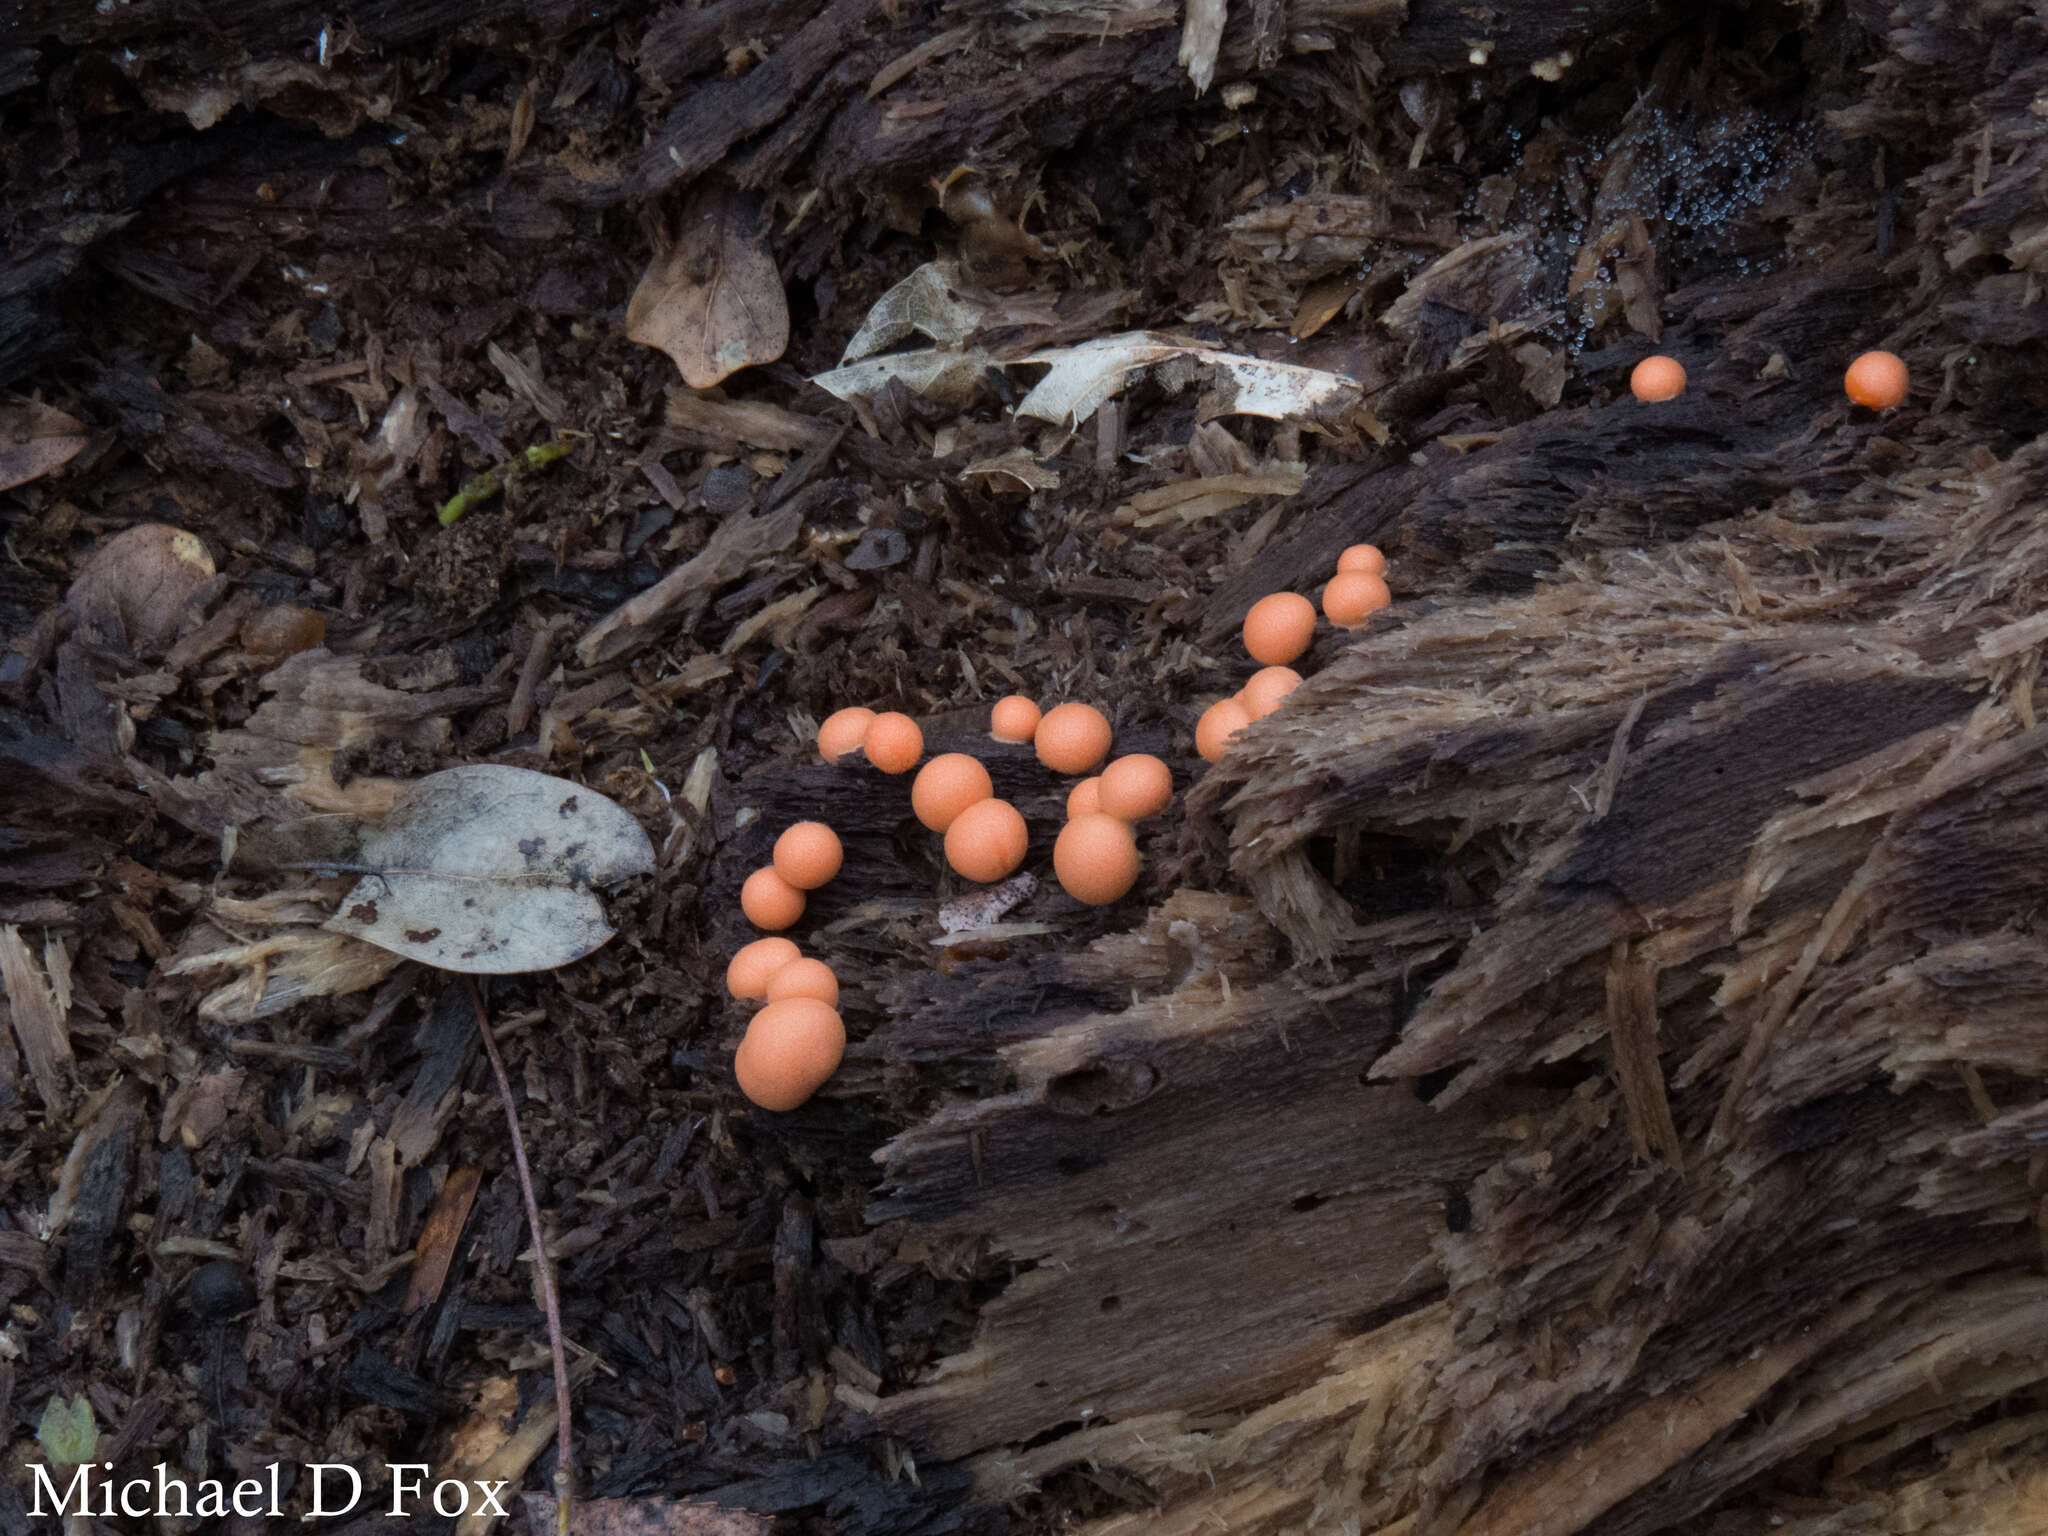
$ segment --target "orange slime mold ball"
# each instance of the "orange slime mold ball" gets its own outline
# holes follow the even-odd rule
[[[1237,697],[1253,720],[1262,719],[1277,709],[1281,703],[1302,681],[1301,675],[1290,667],[1273,666],[1263,668],[1248,680]]]
[[[1887,351],[1874,350],[1857,357],[1846,372],[1844,382],[1845,391],[1854,403],[1876,410],[1888,410],[1904,402],[1908,389],[1908,371],[1902,359]]]
[[[774,846],[772,859],[774,871],[798,891],[809,891],[823,886],[839,873],[843,862],[843,849],[837,834],[826,824],[814,820],[794,824],[779,836]]]
[[[1140,861],[1133,831],[1128,823],[1103,812],[1071,820],[1060,832],[1054,848],[1054,870],[1064,890],[1075,899],[1089,905],[1106,905],[1128,894],[1139,873]]]
[[[1340,572],[1326,586],[1323,593],[1323,611],[1334,626],[1347,629],[1358,627],[1374,612],[1389,605],[1392,597],[1382,577],[1360,572]]]
[[[1098,794],[1098,810],[1129,823],[1157,814],[1171,802],[1173,787],[1171,771],[1161,759],[1150,754],[1133,754],[1114,760],[1101,775]]]
[[[1084,703],[1064,703],[1046,713],[1039,723],[1034,742],[1041,763],[1058,773],[1085,774],[1099,765],[1107,755],[1112,743],[1112,732],[1108,721],[1098,709]]]
[[[1376,546],[1369,544],[1357,544],[1349,547],[1340,554],[1336,568],[1339,573],[1355,571],[1372,575],[1384,575],[1388,564],[1386,557]]]
[[[757,927],[771,931],[785,929],[800,919],[807,904],[805,893],[790,884],[770,865],[749,874],[741,890],[741,908],[747,919]]]
[[[755,1016],[735,1056],[734,1069],[741,1091],[756,1105],[776,1112],[797,1109],[829,1079],[844,1057],[845,1029],[837,1010],[815,998],[796,997],[770,1003]]]
[[[1668,355],[1652,355],[1639,362],[1631,372],[1630,387],[1635,399],[1645,403],[1662,403],[1675,398],[1685,390],[1687,379],[1684,367]]]
[[[876,716],[863,737],[862,746],[871,764],[878,769],[892,775],[906,772],[915,765],[923,752],[922,731],[911,718],[899,712],[888,712]]]
[[[1099,775],[1080,780],[1070,792],[1066,804],[1066,816],[1070,820],[1082,815],[1097,813],[1101,809],[1099,795],[1102,780]]]
[[[1306,597],[1290,592],[1272,593],[1252,605],[1244,620],[1243,637],[1247,651],[1256,660],[1265,665],[1289,665],[1306,652],[1313,638],[1316,615],[1314,606]]]
[[[996,739],[1012,743],[1028,743],[1032,741],[1041,721],[1041,710],[1035,702],[1026,696],[1012,695],[997,702],[992,711],[991,722],[991,733]]]
[[[728,965],[726,980],[729,992],[735,999],[758,1000],[766,996],[767,983],[778,970],[800,958],[800,952],[796,944],[787,938],[776,936],[754,940],[737,950]]]
[[[875,711],[861,707],[850,707],[835,711],[820,727],[817,743],[821,757],[828,763],[836,763],[860,747],[865,734],[875,718]]]
[[[920,822],[931,831],[944,833],[960,813],[972,805],[993,796],[993,784],[985,767],[973,756],[963,753],[947,753],[933,758],[920,769],[912,787],[912,808]]]
[[[814,958],[798,958],[779,968],[768,981],[764,992],[770,1004],[794,997],[812,998],[836,1009],[839,1001],[839,987],[834,972],[824,962]]]
[[[1023,861],[1028,850],[1029,830],[1021,814],[1007,801],[989,797],[965,809],[953,821],[945,835],[945,851],[950,866],[964,878],[983,883],[1001,880],[1013,872]]]
[[[1220,760],[1231,738],[1251,723],[1252,718],[1246,704],[1233,697],[1213,705],[1201,716],[1196,729],[1197,752],[1207,761],[1213,763]]]

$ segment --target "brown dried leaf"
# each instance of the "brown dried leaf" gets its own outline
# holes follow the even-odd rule
[[[31,402],[0,407],[0,491],[46,476],[83,450],[87,442],[85,425],[69,415],[39,403]]]
[[[151,523],[127,529],[94,550],[67,593],[67,604],[81,624],[103,638],[124,643],[137,655],[160,655],[176,639],[188,605],[208,588],[217,571],[207,549],[195,535],[168,525]]]
[[[1332,320],[1364,285],[1349,275],[1323,279],[1313,285],[1302,295],[1289,333],[1297,340],[1304,340],[1313,336]]]
[[[690,200],[676,244],[652,263],[628,303],[628,338],[668,353],[691,388],[710,388],[741,368],[780,358],[788,340],[789,318],[783,285],[757,225],[758,198],[733,194],[722,181],[712,181]]]

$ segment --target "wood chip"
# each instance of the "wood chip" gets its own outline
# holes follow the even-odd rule
[[[73,1055],[65,1019],[42,969],[30,953],[18,927],[11,925],[0,926],[0,983],[4,988],[15,1038],[44,1104],[54,1119],[68,1113]]]
[[[431,1208],[415,1250],[414,1268],[403,1310],[409,1315],[438,1299],[454,1259],[458,1243],[479,1190],[482,1176],[478,1168],[465,1166],[451,1170]]]
[[[940,33],[904,53],[883,66],[871,80],[866,93],[870,99],[878,97],[926,63],[955,51],[964,46],[973,37],[973,27],[959,26]]]
[[[1186,0],[1185,18],[1177,63],[1187,71],[1198,97],[1206,92],[1213,79],[1227,14],[1227,0]]]
[[[608,614],[579,639],[576,652],[579,664],[588,667],[613,658],[649,639],[649,630],[667,613],[694,594],[710,590],[738,577],[758,562],[786,548],[796,539],[802,524],[801,512],[792,506],[759,516],[732,518],[720,526],[702,552]]]

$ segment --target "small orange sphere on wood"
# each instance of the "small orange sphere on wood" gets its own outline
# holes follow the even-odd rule
[[[1082,815],[1097,813],[1101,809],[1099,795],[1102,780],[1099,775],[1080,780],[1070,792],[1066,804],[1066,815],[1070,820]]]
[[[834,764],[860,747],[867,730],[875,718],[875,711],[862,707],[849,707],[837,711],[828,717],[820,728],[817,740],[818,750],[825,761]]]
[[[743,913],[755,926],[772,932],[789,927],[801,918],[807,904],[805,893],[790,884],[770,865],[749,874],[742,887],[741,904]]]
[[[1054,850],[1054,870],[1064,890],[1075,899],[1091,906],[1112,903],[1127,894],[1136,880],[1141,866],[1134,833],[1127,822],[1103,812],[1070,820],[1058,836]]]
[[[1909,380],[1907,367],[1899,357],[1888,351],[1874,350],[1857,357],[1845,373],[1844,385],[1846,393],[1854,403],[1876,410],[1891,410],[1905,401]]]
[[[963,753],[947,753],[933,758],[920,769],[912,786],[912,808],[919,821],[930,830],[943,834],[960,813],[972,805],[993,796],[993,784],[985,767],[973,756]]]
[[[1248,680],[1237,697],[1253,720],[1262,719],[1278,708],[1282,701],[1303,682],[1300,674],[1290,667],[1273,666],[1263,668]]]
[[[734,998],[758,1000],[766,996],[767,983],[777,970],[801,958],[797,944],[787,938],[776,936],[754,940],[737,950],[728,965],[726,980],[729,991]]]
[[[1684,368],[1677,360],[1665,355],[1652,355],[1641,360],[1632,371],[1630,378],[1631,391],[1638,401],[1646,403],[1662,403],[1675,398],[1685,390],[1687,380]]]
[[[1196,727],[1196,743],[1198,754],[1211,763],[1219,761],[1232,737],[1251,723],[1252,718],[1246,705],[1237,698],[1222,700],[1204,712]]]
[[[1370,614],[1389,605],[1392,597],[1382,577],[1361,572],[1343,572],[1333,577],[1323,590],[1322,601],[1324,614],[1337,627],[1349,629],[1361,625]]]
[[[1315,608],[1308,598],[1292,592],[1281,592],[1268,595],[1252,605],[1244,620],[1243,637],[1247,651],[1256,660],[1265,665],[1289,665],[1306,652],[1313,638],[1316,618]]]
[[[1008,801],[989,797],[965,809],[953,821],[945,835],[945,850],[949,865],[964,878],[983,883],[1001,880],[1016,870],[1028,852],[1029,832],[1023,817]]]
[[[1109,723],[1100,711],[1087,704],[1071,702],[1059,705],[1045,714],[1039,723],[1034,739],[1037,755],[1043,764],[1057,773],[1085,774],[1097,767],[1107,755],[1112,743],[1112,731]]]
[[[806,997],[816,999],[836,1009],[839,1001],[839,987],[834,972],[824,962],[814,958],[804,957],[792,961],[776,970],[766,983],[765,996],[770,1004],[792,997]]]
[[[1340,554],[1336,568],[1339,573],[1355,571],[1373,575],[1384,575],[1388,562],[1383,552],[1372,544],[1359,544],[1348,547]]]
[[[923,734],[913,719],[899,712],[887,712],[876,716],[863,737],[862,746],[871,764],[878,769],[891,775],[906,772],[916,765],[923,752]]]
[[[1019,744],[1031,742],[1040,724],[1042,713],[1039,706],[1031,699],[1022,695],[1012,695],[998,701],[993,708],[991,718],[991,734],[998,740]]]
[[[795,823],[779,836],[774,846],[772,860],[774,871],[797,890],[808,891],[822,887],[839,874],[843,861],[843,849],[837,834],[825,823],[814,821]]]
[[[797,997],[769,1003],[753,1019],[734,1058],[734,1071],[742,1092],[760,1108],[778,1111],[793,1110],[805,1102],[830,1078],[844,1056],[845,1040],[844,1024],[836,1010],[815,998]]]
[[[1154,815],[1170,804],[1173,789],[1172,772],[1162,760],[1152,754],[1131,754],[1117,759],[1108,765],[1101,777],[1098,795],[1099,811],[1132,823]]]

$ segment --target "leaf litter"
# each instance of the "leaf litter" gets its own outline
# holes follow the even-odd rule
[[[419,781],[361,842],[359,859],[346,866],[363,874],[326,928],[445,970],[474,974],[504,974],[552,969],[589,955],[615,934],[594,888],[653,871],[653,847],[644,830],[620,805],[585,787],[550,775],[499,764],[472,764],[444,770]]]
[[[732,192],[720,178],[711,178],[687,205],[676,241],[653,260],[627,304],[627,337],[665,353],[675,362],[685,384],[694,389],[710,388],[741,369],[780,358],[789,338],[789,313],[781,279],[767,245],[759,198]]]

